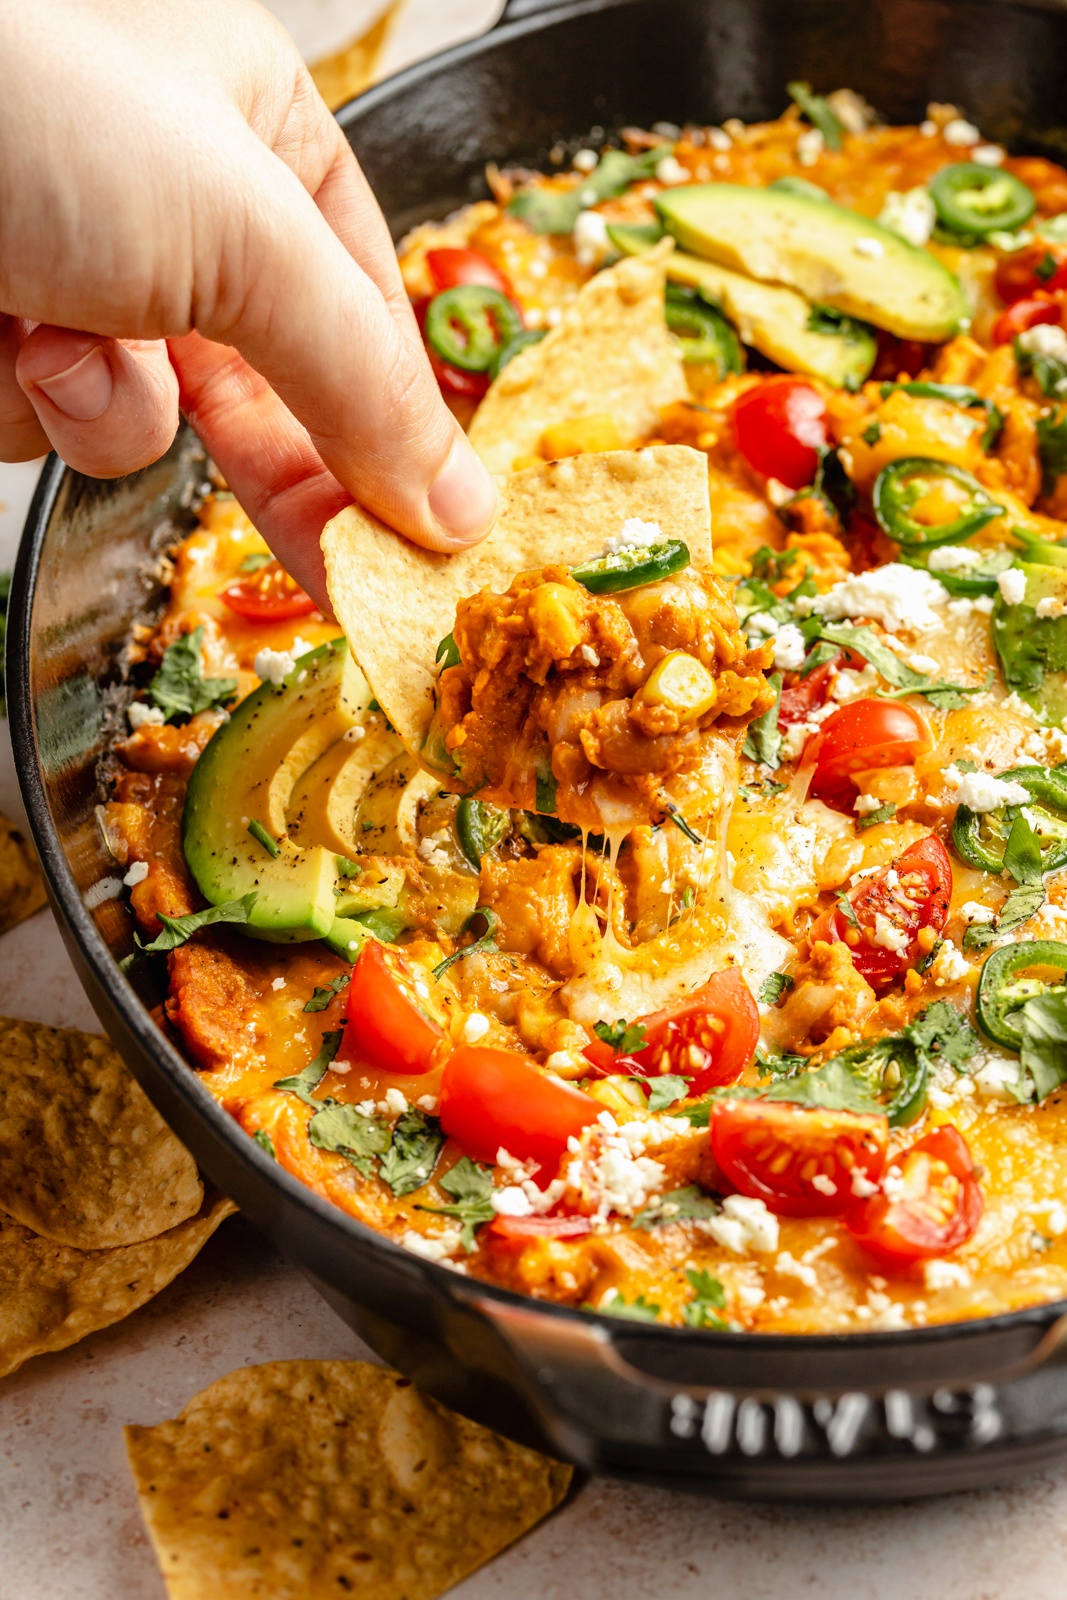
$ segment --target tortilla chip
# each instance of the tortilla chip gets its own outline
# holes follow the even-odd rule
[[[709,562],[712,545],[706,456],[686,446],[661,446],[640,451],[588,455],[529,469],[501,480],[500,512],[493,532],[481,544],[451,556],[432,553],[410,544],[356,505],[348,507],[326,525],[322,538],[330,600],[356,657],[386,715],[411,753],[419,753],[432,711],[435,656],[441,639],[452,631],[458,601],[486,587],[505,592],[517,574],[555,561],[573,566],[599,554],[608,536],[617,535],[628,517],[659,523],[665,537],[684,540],[696,561]]]
[[[362,92],[374,81],[389,29],[398,9],[397,0],[375,22],[368,30],[353,40],[336,53],[311,65],[309,70],[317,89],[329,108],[335,110]]]
[[[154,1238],[196,1214],[203,1202],[203,1190],[194,1160],[171,1132],[107,1040],[78,1031],[0,1018],[0,1207],[19,1222],[50,1241],[81,1250],[111,1249]]]
[[[0,1377],[7,1376],[32,1357],[68,1347],[93,1332],[122,1320],[166,1287],[191,1262],[221,1222],[237,1209],[228,1199],[207,1196],[198,1214],[150,1241],[111,1250],[80,1251],[45,1240],[0,1212]]]
[[[334,1361],[280,1361],[232,1372],[195,1397],[175,1421],[123,1430],[143,1514],[172,1600],[332,1600],[351,1593],[375,1600],[432,1600],[499,1552],[560,1504],[573,1469],[503,1438],[445,1409],[397,1373],[365,1363]]]
[[[47,902],[43,879],[37,858],[32,846],[15,824],[0,813],[0,934],[27,918]]]
[[[472,444],[492,472],[510,472],[518,459],[536,456],[541,438],[550,426],[591,414],[611,416],[623,445],[637,445],[658,427],[661,409],[689,395],[682,358],[663,317],[667,259],[674,245],[666,239],[650,251],[602,271],[585,284],[560,321],[538,344],[527,347],[509,362],[481,402],[468,432]]]

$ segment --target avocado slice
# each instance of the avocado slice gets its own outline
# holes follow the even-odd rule
[[[831,202],[781,188],[759,188],[725,183],[684,186],[660,193],[655,203],[666,228],[686,250],[761,280],[794,288],[811,301],[826,304],[906,339],[935,342],[950,338],[969,317],[969,308],[959,281],[928,252],[868,218]]]
[[[286,817],[296,781],[366,713],[371,697],[369,686],[353,660],[344,639],[336,639],[300,657],[281,685],[266,683],[246,698],[213,736],[192,771],[183,818],[183,850],[201,893],[213,904],[225,903],[255,890],[257,899],[244,930],[255,937],[276,942],[298,942],[327,936],[335,922],[339,879],[336,852],[317,843],[303,849],[289,837]],[[257,823],[276,847],[276,853],[249,832],[249,823]]]
[[[992,637],[1006,685],[1029,703],[1046,723],[1062,727],[1067,716],[1067,566],[1018,562],[1016,568],[1026,575],[1026,592],[1023,602],[1009,606],[998,593],[992,618]],[[1062,603],[1065,614],[1039,617],[1035,607],[1045,599]]]

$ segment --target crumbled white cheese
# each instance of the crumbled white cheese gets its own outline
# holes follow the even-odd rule
[[[573,1139],[567,1143],[575,1158],[567,1164],[565,1175],[567,1185],[580,1191],[584,1201],[602,1218],[614,1213],[631,1216],[644,1207],[653,1194],[662,1188],[666,1175],[664,1166],[644,1152],[691,1129],[688,1121],[672,1118],[636,1118],[619,1125],[611,1113],[605,1111],[598,1116],[596,1124],[586,1130],[581,1139]]]
[[[667,186],[675,186],[691,183],[691,175],[688,169],[683,165],[671,154],[663,158],[656,164],[655,173],[656,179],[661,183]]]
[[[749,1250],[763,1254],[777,1251],[779,1237],[779,1221],[762,1200],[732,1194],[723,1201],[722,1215],[702,1221],[701,1228],[724,1247],[737,1254],[745,1254]]]
[[[514,1217],[525,1217],[532,1214],[532,1206],[522,1187],[518,1185],[507,1185],[499,1189],[494,1190],[490,1196],[490,1202],[496,1214]]]
[[[602,553],[603,556],[616,555],[626,551],[650,548],[664,542],[664,536],[660,523],[644,521],[636,517],[625,519],[620,534],[609,536],[605,542]]]
[[[1032,356],[1037,356],[1060,361],[1067,363],[1067,331],[1057,324],[1040,324],[1018,334],[1018,344],[1021,349]]]
[[[991,167],[999,167],[1005,159],[1006,153],[1002,147],[989,144],[982,144],[974,147],[971,151],[971,160],[980,165]]]
[[[375,1102],[371,1099],[356,1103],[356,1111],[363,1116],[371,1116],[375,1115],[377,1108]]]
[[[1020,1087],[1020,1062],[1018,1058],[998,1050],[991,1046],[983,1046],[971,1058],[968,1064],[969,1073],[976,1089],[984,1098],[997,1100],[1016,1104],[1018,1096],[1014,1091]]]
[[[294,669],[295,661],[293,654],[289,651],[281,651],[265,647],[256,653],[253,663],[253,669],[261,681],[267,681],[279,687]]]
[[[600,666],[600,659],[599,655],[593,647],[586,644],[580,646],[579,653],[585,663],[594,668]]]
[[[1045,1223],[1046,1230],[1052,1237],[1058,1237],[1067,1231],[1067,1211],[1061,1203],[1055,1201],[1049,1208]]]
[[[911,942],[909,934],[897,926],[881,910],[875,913],[875,927],[871,937],[871,943],[886,949],[895,954],[902,954],[907,951]]]
[[[460,1227],[442,1229],[438,1234],[423,1234],[411,1229],[406,1230],[400,1240],[402,1246],[423,1258],[432,1262],[443,1262],[460,1248],[462,1231]]]
[[[1010,606],[1018,605],[1025,600],[1027,581],[1025,573],[1016,568],[1010,568],[998,576],[997,583],[1001,597],[1005,603]]]
[[[936,136],[938,132],[938,126],[932,119],[926,118],[919,126],[919,130],[921,135],[926,138],[931,138]]]
[[[1035,613],[1038,618],[1056,618],[1064,615],[1067,610],[1067,606],[1062,599],[1052,596],[1041,598],[1036,604]]]
[[[136,861],[131,864],[122,881],[128,887],[133,887],[144,881],[149,876],[149,867],[146,861]]]
[[[899,563],[890,563],[865,573],[853,575],[835,585],[825,594],[815,597],[812,610],[829,620],[871,618],[880,622],[887,632],[894,634],[902,630],[915,632],[937,628],[941,621],[934,608],[942,608],[949,599],[944,586],[922,569]]]
[[[431,1115],[436,1113],[438,1108],[438,1098],[430,1094],[426,1094],[418,1098],[416,1102],[417,1107]]]
[[[818,724],[809,721],[787,724],[783,731],[779,751],[780,761],[784,763],[799,760],[808,741],[818,730]]]
[[[285,989],[287,985],[286,980],[284,976],[277,976],[272,982],[271,989],[277,992]]]
[[[877,687],[879,675],[874,667],[867,663],[860,672],[847,668],[840,669],[831,682],[829,693],[832,701],[843,704],[868,695]]]
[[[965,119],[957,117],[949,121],[942,130],[942,135],[946,143],[958,147],[968,147],[978,144],[982,138],[979,129]]]
[[[553,1052],[549,1055],[544,1064],[547,1071],[565,1079],[588,1073],[589,1063],[579,1050],[562,1049]]]
[[[706,138],[707,145],[719,152],[724,152],[731,149],[733,141],[725,129],[717,127],[707,129]]]
[[[448,850],[449,834],[446,828],[420,838],[416,850],[417,855],[429,866],[441,870],[447,870],[451,864],[451,857]]]
[[[936,207],[927,189],[920,186],[903,192],[889,191],[878,219],[881,224],[891,229],[915,246],[925,245],[931,236],[936,222]]]
[[[140,701],[134,701],[127,707],[127,715],[131,729],[136,730],[144,726],[160,726],[166,721],[162,709]]]
[[[587,174],[591,172],[597,167],[599,160],[598,154],[595,150],[584,148],[576,152],[573,158],[572,164],[575,170]]]
[[[961,773],[953,764],[945,769],[944,776],[947,782],[956,789],[958,803],[978,814],[986,814],[1003,806],[1026,804],[1030,798],[1029,791],[1021,783],[1002,779],[983,772],[973,772]]]
[[[745,624],[746,634],[754,644],[765,638],[773,639],[775,645],[773,663],[776,668],[783,671],[798,670],[808,652],[801,629],[794,623],[778,621],[766,613],[757,612],[747,618]]]
[[[884,256],[885,250],[884,244],[878,239],[871,237],[864,237],[854,241],[853,248],[854,253],[862,257],[873,260],[880,259]]]
[[[979,564],[983,558],[980,552],[966,547],[949,545],[936,548],[930,552],[926,560],[929,571],[962,571]]]
[[[796,497],[796,491],[774,477],[770,477],[766,480],[765,491],[768,501],[777,509],[781,509]]]
[[[825,146],[824,135],[816,128],[810,128],[800,134],[796,143],[796,156],[799,164],[804,167],[809,167],[815,165]]]
[[[394,1087],[390,1087],[386,1091],[382,1102],[387,1112],[399,1116],[407,1112],[409,1105],[407,1098],[400,1090]]]
[[[885,803],[876,796],[860,793],[853,803],[853,809],[859,816],[867,816],[879,809]]]
[[[996,920],[996,912],[991,908],[977,901],[966,901],[960,908],[960,913],[964,921],[969,925],[990,925]]]
[[[367,731],[366,727],[361,724],[353,724],[342,736],[343,741],[355,744],[361,742],[366,737]]]
[[[799,1261],[788,1251],[783,1251],[775,1257],[774,1266],[775,1272],[782,1276],[794,1277],[806,1287],[813,1290],[817,1284],[817,1277],[814,1268]]]
[[[827,1197],[834,1197],[838,1191],[837,1186],[831,1178],[821,1173],[816,1173],[811,1180],[812,1187],[818,1192]]]
[[[960,1263],[934,1258],[923,1263],[923,1276],[926,1289],[930,1292],[956,1287],[969,1287],[973,1281],[970,1271]]]
[[[868,1198],[878,1192],[878,1185],[867,1177],[865,1172],[856,1167],[851,1170],[850,1187],[852,1195],[861,1198]]]
[[[603,215],[593,210],[581,210],[578,215],[573,226],[573,239],[576,259],[581,266],[595,266],[609,253],[611,246],[607,230],[607,223]]]
[[[490,1030],[490,1020],[482,1014],[477,1012],[472,1012],[465,1020],[461,1030],[461,1037],[464,1044],[471,1046],[478,1044]]]
[[[906,658],[907,663],[914,671],[929,675],[938,672],[939,664],[935,658],[921,653],[911,653]]]
[[[937,987],[947,987],[958,982],[967,976],[971,970],[969,962],[950,939],[945,939],[939,948],[930,968],[930,976]]]

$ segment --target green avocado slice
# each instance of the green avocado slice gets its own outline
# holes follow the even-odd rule
[[[214,905],[234,900],[254,890],[258,897],[243,932],[274,942],[299,942],[328,936],[335,923],[339,877],[336,852],[317,844],[303,849],[288,836],[287,808],[300,777],[359,720],[369,707],[371,690],[341,638],[302,655],[279,687],[267,682],[246,698],[213,736],[192,771],[183,816],[183,850],[201,893]]]
[[[1067,567],[1019,562],[1016,568],[1026,576],[1025,599],[1014,605],[1007,604],[1002,594],[997,594],[992,619],[992,637],[1006,686],[1030,704],[1046,723],[1062,727],[1067,717]],[[1042,600],[1056,601],[1064,606],[1063,614],[1039,616],[1036,609]]]
[[[906,339],[935,342],[950,338],[968,321],[969,307],[958,279],[925,249],[911,245],[899,235],[855,211],[793,191],[726,184],[686,185],[660,193],[655,203],[665,227],[686,250],[757,279],[795,289],[810,301],[824,304]]]

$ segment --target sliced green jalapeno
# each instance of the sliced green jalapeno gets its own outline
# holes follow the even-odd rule
[[[872,1097],[880,1100],[891,1127],[907,1127],[921,1115],[927,1100],[930,1058],[909,1039],[897,1036],[863,1041],[847,1048],[833,1059],[842,1063],[868,1086]]]
[[[973,534],[1004,512],[1005,508],[996,503],[974,476],[956,464],[923,457],[907,457],[893,462],[885,467],[876,480],[872,497],[876,517],[882,529],[902,546],[922,548],[957,542]],[[941,524],[928,526],[912,518],[911,511],[938,479],[946,479],[968,491],[971,500],[959,516]]]
[[[665,314],[668,327],[680,343],[684,362],[688,364],[705,364],[716,367],[720,380],[730,373],[741,373],[744,369],[741,348],[736,333],[720,312],[694,292],[674,285],[668,285],[665,300]]]
[[[1012,549],[1002,548],[989,552],[979,563],[955,570],[930,569],[927,552],[902,550],[901,559],[905,564],[929,570],[950,594],[956,597],[974,597],[997,594],[999,575],[1013,564],[1015,553]]]
[[[996,231],[1012,231],[1022,226],[1035,211],[1036,199],[1032,191],[1018,179],[1003,170],[963,161],[943,168],[929,181],[929,189],[941,223],[957,233],[983,236]]]
[[[523,329],[500,347],[489,363],[488,371],[491,379],[495,379],[499,374],[520,351],[530,345],[540,342],[545,337],[547,329]]]
[[[1051,992],[1062,992],[1064,985],[1049,985],[1036,978],[1028,979],[1017,975],[1036,968],[1049,968],[1067,975],[1067,943],[1053,940],[1024,941],[1001,947],[990,955],[983,966],[976,999],[977,1020],[989,1039],[1013,1051],[1019,1051],[1023,1043],[1021,1032],[1011,1014],[1035,996]]]
[[[1067,775],[1037,766],[1024,766],[998,774],[1000,780],[1020,783],[1031,795],[1026,809],[1040,848],[1042,874],[1056,871],[1067,865]],[[977,813],[960,804],[953,825],[953,845],[960,857],[971,866],[992,873],[1004,871],[1005,850],[1012,826],[1021,809],[1019,805],[1008,805],[986,813]]]
[[[476,870],[480,869],[484,857],[492,852],[500,842],[509,827],[510,812],[470,797],[464,797],[458,804],[455,821],[457,839],[465,857]]]
[[[487,372],[496,355],[523,331],[520,313],[511,300],[497,289],[480,284],[464,284],[446,290],[432,299],[426,311],[425,332],[427,340],[441,359],[452,366],[468,372]]]
[[[668,540],[649,547],[626,549],[571,570],[573,578],[591,592],[597,594],[612,594],[657,582],[686,568],[691,559],[688,547],[683,541]]]

